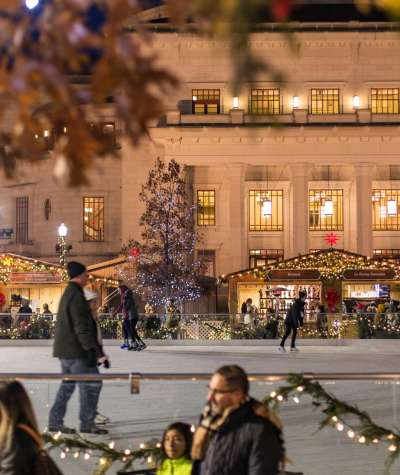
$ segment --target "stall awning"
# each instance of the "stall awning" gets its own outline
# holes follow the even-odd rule
[[[242,270],[225,275],[220,276],[221,281],[228,281],[232,279],[244,279],[268,281],[271,271],[276,270],[312,270],[319,274],[322,279],[331,279],[344,278],[348,277],[351,271],[355,271],[355,280],[368,280],[362,278],[358,279],[356,274],[360,271],[366,277],[367,271],[371,271],[371,281],[375,273],[376,280],[400,280],[400,266],[397,261],[388,259],[378,260],[352,252],[330,248],[323,250],[313,252],[271,264]]]

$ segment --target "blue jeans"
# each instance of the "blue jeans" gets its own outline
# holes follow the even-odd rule
[[[79,397],[80,409],[79,413],[80,425],[81,430],[91,429],[94,425],[94,420],[96,415],[98,402],[102,385],[102,381],[94,381],[92,382],[78,382],[79,390]],[[75,389],[76,381],[63,381],[58,390],[55,401],[49,413],[49,428],[53,429],[57,429],[63,426],[64,417],[67,409],[67,405]],[[89,366],[86,359],[60,359],[61,369],[64,374],[99,374],[98,368]]]

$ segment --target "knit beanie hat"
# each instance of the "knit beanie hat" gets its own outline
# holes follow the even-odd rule
[[[74,261],[72,261],[67,264],[67,271],[70,279],[72,279],[80,275],[86,271],[86,267],[82,264],[78,262]]]

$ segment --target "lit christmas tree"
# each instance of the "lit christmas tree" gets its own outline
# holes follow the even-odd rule
[[[159,306],[167,306],[172,299],[177,306],[185,301],[197,299],[201,293],[198,279],[201,266],[200,262],[195,260],[195,255],[196,234],[194,224],[194,207],[189,204],[185,182],[180,164],[173,160],[166,163],[158,157],[154,167],[150,172],[146,183],[142,188],[139,198],[145,205],[145,211],[141,217],[140,224],[143,228],[141,236],[141,242],[130,240],[122,250],[136,266],[136,271],[129,276],[122,275],[147,302]]]

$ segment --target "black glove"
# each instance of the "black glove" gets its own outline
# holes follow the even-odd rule
[[[109,360],[107,359],[106,359],[103,364],[104,368],[109,369],[111,366],[111,364]]]
[[[97,356],[96,349],[91,349],[87,351],[87,365],[90,367],[96,367],[97,365]]]

